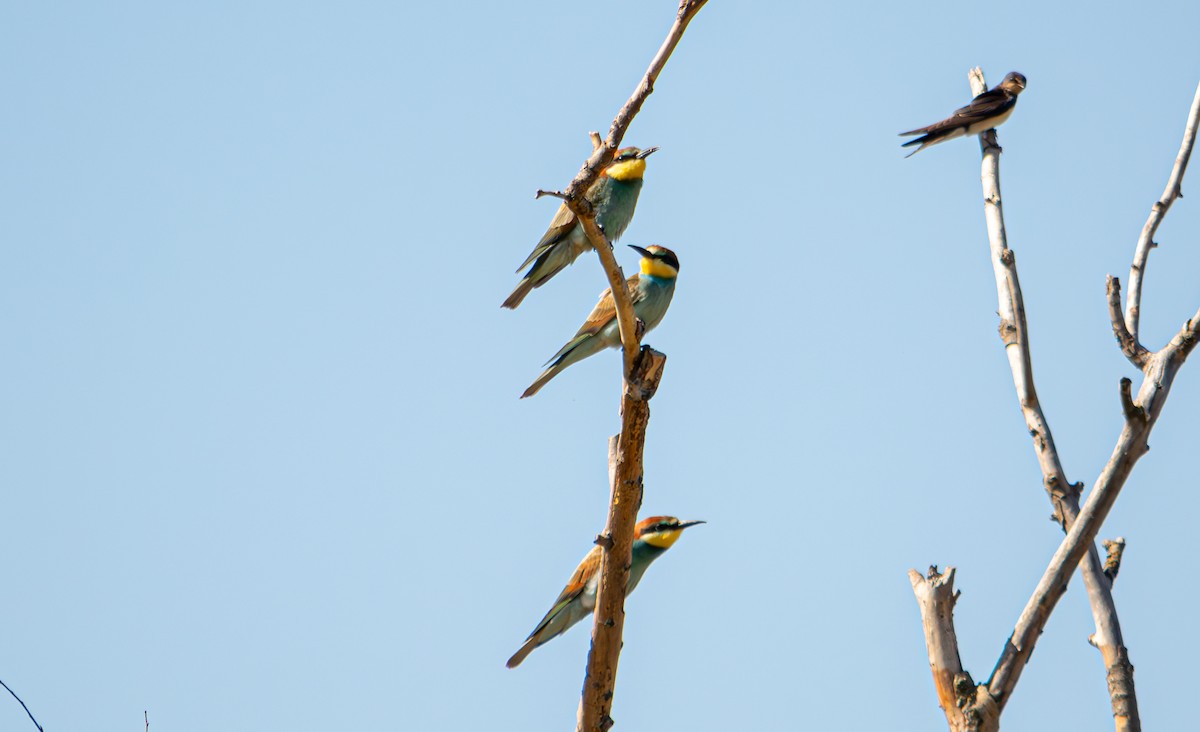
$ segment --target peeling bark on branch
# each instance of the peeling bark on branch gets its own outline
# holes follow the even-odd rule
[[[1107,554],[1104,566],[1104,573],[1113,583],[1119,571],[1126,543],[1124,538],[1119,537],[1114,540],[1103,540],[1102,545],[1105,549]]]

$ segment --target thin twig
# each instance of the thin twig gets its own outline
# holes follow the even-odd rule
[[[1018,402],[1031,436],[1047,492],[1054,508],[1054,517],[1065,533],[1079,516],[1079,491],[1083,484],[1071,484],[1068,480],[1035,387],[1026,313],[1014,254],[1008,246],[1004,222],[999,175],[1000,148],[994,130],[980,137],[982,160],[982,181],[986,223],[997,290],[1000,332],[1013,376]],[[1100,556],[1093,543],[1089,546],[1080,568],[1096,628],[1091,640],[1101,650],[1107,668],[1114,649],[1124,649],[1119,619],[1111,591],[1111,579],[1106,576]],[[975,97],[987,90],[982,70],[975,68],[968,75]],[[1123,693],[1128,703],[1137,708],[1130,675],[1130,686]]]
[[[1197,129],[1200,124],[1200,86],[1198,86],[1189,114],[1180,148],[1163,194],[1152,207],[1151,212],[1138,240],[1130,272],[1128,297],[1125,314],[1126,327],[1136,341],[1140,339],[1140,309],[1145,271],[1151,249],[1157,246],[1153,238],[1159,226],[1175,199],[1182,198],[1181,184],[1196,139]]]
[[[16,693],[1,680],[0,681],[0,686],[3,686],[21,705],[31,720],[40,732],[44,732],[43,728],[34,717],[28,707]]]

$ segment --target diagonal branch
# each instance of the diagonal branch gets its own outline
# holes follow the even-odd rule
[[[616,117],[603,144],[593,132],[594,153],[564,192],[567,205],[579,218],[602,263],[614,297],[623,351],[624,383],[621,406],[622,427],[619,435],[610,441],[611,500],[605,532],[598,541],[602,548],[599,584],[594,618],[592,647],[589,652],[577,723],[577,732],[604,732],[613,725],[611,711],[623,631],[624,611],[636,518],[642,502],[643,456],[649,406],[662,375],[666,356],[648,347],[638,348],[640,336],[624,276],[615,259],[610,243],[595,222],[591,206],[583,196],[618,148],[627,129],[652,90],[659,75],[692,19],[707,0],[680,0],[675,21],[637,88]]]
[[[1154,205],[1139,237],[1130,271],[1128,299],[1125,314],[1126,325],[1136,342],[1140,335],[1140,308],[1144,277],[1150,250],[1158,245],[1152,240],[1158,228],[1175,199],[1182,198],[1181,184],[1196,139],[1197,129],[1200,124],[1200,86],[1198,86],[1189,114],[1180,148],[1163,194]]]
[[[1122,431],[1112,455],[1097,480],[1087,500],[1021,614],[988,682],[989,688],[1002,707],[1010,697],[1036,642],[1057,602],[1065,592],[1072,570],[1087,552],[1138,459],[1148,451],[1147,438],[1156,422],[1179,368],[1196,343],[1196,329],[1192,320],[1170,344],[1151,358],[1138,398],[1139,411],[1127,415]],[[1136,704],[1131,709],[1126,698],[1114,696],[1114,712],[1123,711],[1127,714],[1136,713]],[[1124,672],[1119,668],[1110,668],[1110,683]],[[1153,395],[1153,408],[1144,408]],[[1126,656],[1119,647],[1114,655]]]
[[[1033,442],[1045,486],[1054,509],[1054,518],[1066,532],[1079,515],[1079,491],[1083,484],[1072,484],[1068,481],[1035,388],[1026,314],[1014,254],[1008,247],[1004,222],[999,177],[999,146],[996,142],[996,131],[992,130],[979,137],[983,161],[981,175],[985,205],[985,216],[998,297],[999,328],[1012,373],[1019,404]],[[1096,627],[1091,641],[1101,652],[1111,679],[1115,664],[1122,659],[1128,664],[1119,619],[1111,591],[1111,580],[1104,572],[1104,566],[1092,542],[1080,567]],[[1123,707],[1133,709],[1123,717],[1132,720],[1132,726],[1123,726],[1118,719],[1117,730],[1136,730],[1140,728],[1130,668],[1122,677],[1129,680],[1119,691]],[[975,68],[968,74],[973,93],[976,97],[987,89],[981,69]]]
[[[613,158],[620,145],[629,126],[649,95],[653,92],[655,82],[692,19],[708,0],[680,0],[676,18],[668,34],[633,93],[614,119],[607,137],[602,144],[597,145],[598,133],[592,133],[594,151],[573,180],[561,194],[566,205],[579,218],[592,245],[598,254],[614,297],[623,352],[624,374],[627,379],[631,375],[638,352],[639,339],[636,332],[633,305],[625,286],[625,278],[612,253],[611,243],[596,224],[591,203],[584,198],[586,192]]]
[[[1200,338],[1200,311],[1158,352],[1144,354],[1143,379],[1136,398],[1132,397],[1129,379],[1121,380],[1121,398],[1125,419],[1122,431],[1112,455],[1099,476],[1088,498],[1023,611],[988,683],[989,688],[1002,706],[1006,703],[1053,608],[1064,593],[1073,568],[1093,545],[1097,533],[1137,461],[1149,449],[1147,439],[1162,411],[1176,375]],[[1123,647],[1114,649],[1115,660],[1109,667],[1109,684],[1118,728],[1135,730],[1140,728],[1132,692],[1132,668]],[[1153,228],[1157,226],[1170,203],[1176,198],[1194,141],[1200,101],[1199,87],[1185,130],[1184,142],[1171,175],[1165,205],[1156,204],[1160,215],[1152,215]],[[1153,231],[1152,227],[1148,234],[1144,231],[1135,252],[1134,269],[1140,278]],[[1119,298],[1119,284],[1113,277],[1109,289],[1110,311],[1114,296]],[[1138,318],[1132,290],[1130,296],[1135,326]],[[1127,331],[1136,338],[1136,326]],[[1140,280],[1136,295],[1140,297]]]

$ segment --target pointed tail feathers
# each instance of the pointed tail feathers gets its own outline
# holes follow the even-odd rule
[[[530,653],[539,645],[538,641],[531,637],[521,647],[506,663],[506,667],[510,669],[514,668],[521,664]]]
[[[535,288],[531,277],[525,277],[502,304],[502,308],[512,309],[516,309],[530,292]]]
[[[902,143],[902,147],[908,147],[914,145],[919,145],[918,148],[904,157],[910,157],[925,148],[945,141],[963,136],[965,133],[965,127],[953,127],[949,128],[933,129],[922,136]]]
[[[556,363],[555,365],[548,368],[524,391],[520,398],[522,399],[530,397],[534,395],[540,391],[542,387],[561,372],[566,367]]]
[[[526,389],[521,398],[526,398],[534,395],[548,382],[568,367],[603,350],[611,345],[602,336],[592,333],[581,333],[565,345],[549,360],[549,365],[535,381]]]
[[[519,273],[524,267],[532,265],[514,291],[502,305],[506,308],[515,310],[532,289],[540,287],[565,268],[573,263],[582,249],[576,249],[569,238],[560,237],[547,244],[539,245],[517,271]]]
[[[927,147],[941,140],[931,140],[929,135],[924,135],[924,136],[908,141],[902,144],[902,147],[909,147],[915,145],[921,145],[904,157],[907,158],[911,157]]]

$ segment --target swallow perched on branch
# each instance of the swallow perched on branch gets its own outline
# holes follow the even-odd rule
[[[643,180],[647,158],[659,148],[653,146],[642,151],[632,146],[617,151],[614,160],[602,172],[585,194],[585,198],[592,204],[596,222],[611,242],[619,239],[633,217]],[[503,304],[504,308],[515,309],[533,289],[539,287],[571,263],[582,253],[593,248],[584,229],[573,212],[563,203],[559,208],[548,229],[517,272],[530,265],[529,270]]]
[[[957,137],[980,134],[999,125],[1008,119],[1015,107],[1018,95],[1026,88],[1026,77],[1020,73],[1014,71],[1007,74],[1000,84],[976,97],[967,105],[957,110],[948,118],[928,126],[900,133],[900,136],[923,135],[904,143],[903,147],[921,145],[905,157],[910,157],[926,147]]]
[[[551,608],[520,648],[507,662],[507,668],[515,668],[536,648],[563,633],[579,621],[592,615],[596,603],[602,549],[596,545],[581,562]],[[627,585],[627,594],[634,590],[650,564],[670,548],[686,528],[706,522],[702,521],[684,521],[668,516],[654,516],[641,521],[636,525]]]
[[[675,254],[667,248],[655,245],[645,248],[629,245],[643,256],[640,262],[641,272],[628,278],[626,284],[633,303],[636,318],[642,321],[647,333],[663,319],[671,302],[679,269],[679,262]],[[615,302],[610,288],[601,293],[601,298],[573,339],[566,344],[547,362],[549,366],[522,395],[521,399],[535,395],[546,383],[568,367],[605,349],[619,347],[621,342]]]

